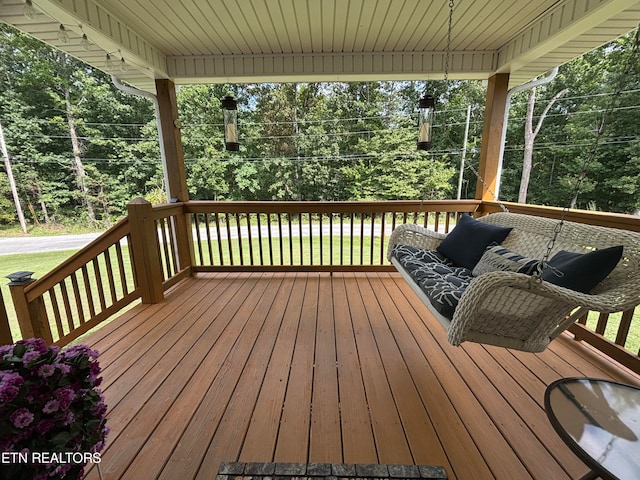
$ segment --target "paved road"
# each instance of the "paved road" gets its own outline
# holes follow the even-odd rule
[[[91,233],[89,234],[67,235],[35,237],[0,237],[0,256],[12,254],[80,249],[100,235],[100,233]],[[295,224],[290,232],[287,225],[284,225],[281,233],[276,226],[271,226],[271,235],[275,238],[280,236],[287,237],[296,237],[300,235],[300,228]],[[314,224],[310,230],[309,225],[302,225],[302,236],[309,236],[310,232],[317,237],[320,233],[320,227]],[[322,234],[328,236],[331,232],[335,237],[340,235],[340,227],[335,224],[332,228],[327,225],[322,225]],[[258,239],[258,226],[251,226],[251,238]],[[371,236],[371,225],[364,225],[363,233],[365,237]],[[227,239],[228,232],[225,226],[220,231],[220,239]],[[351,227],[343,224],[343,234],[347,237],[351,232]],[[261,233],[264,239],[268,237],[268,227],[262,225]],[[353,225],[353,232],[355,236],[360,236],[360,225]],[[234,225],[229,232],[232,238],[237,238],[237,229]],[[248,235],[247,226],[241,226],[241,234],[245,239]],[[385,225],[385,238],[391,234],[391,225]],[[213,227],[210,232],[210,239],[217,240],[217,234]],[[375,225],[374,230],[374,235],[379,236],[381,232],[380,225]],[[201,228],[201,238],[206,239],[205,230]],[[197,236],[194,230],[194,239]]]
[[[5,255],[21,253],[31,253],[49,251],[70,250],[82,248],[100,235],[100,233],[91,233],[87,234],[67,235],[54,236],[32,237],[0,237],[0,255]]]

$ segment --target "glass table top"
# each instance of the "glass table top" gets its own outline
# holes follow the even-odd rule
[[[598,472],[610,478],[629,479],[640,479],[640,388],[609,381],[585,378],[570,378],[559,380],[549,385],[545,394],[545,409],[554,428],[563,439],[584,462]]]

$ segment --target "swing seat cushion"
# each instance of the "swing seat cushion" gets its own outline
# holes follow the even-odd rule
[[[452,261],[457,266],[464,267],[470,270],[474,268],[485,252],[486,248],[492,244],[500,244],[508,235],[511,232],[512,228],[481,222],[473,218],[467,214],[463,214],[453,230],[446,236],[436,250]]]
[[[406,271],[425,294],[434,308],[445,317],[451,319],[462,295],[474,277],[470,269],[455,266],[452,261],[435,250],[426,250],[406,245],[397,244],[394,248],[393,254]]]

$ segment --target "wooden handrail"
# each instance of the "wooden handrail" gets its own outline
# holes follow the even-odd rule
[[[624,214],[592,211],[573,209],[569,209],[565,217],[566,220],[581,223],[640,232],[640,216]],[[510,212],[556,219],[562,218],[563,208],[555,207],[523,204],[508,202],[501,202]],[[500,203],[483,201],[480,207],[480,213],[492,213],[501,211]]]
[[[235,213],[290,213],[343,213],[348,214],[352,213],[391,212],[456,212],[461,211],[474,212],[480,207],[481,202],[477,200],[391,200],[387,201],[338,201],[334,202],[312,201],[254,201],[250,202],[244,201],[189,201],[184,204],[185,213]]]

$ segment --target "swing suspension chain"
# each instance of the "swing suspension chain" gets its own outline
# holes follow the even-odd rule
[[[469,170],[471,170],[487,191],[498,203],[499,206],[503,212],[509,212],[508,208],[502,202],[497,199],[495,194],[487,183],[477,170],[469,163],[467,163],[466,166]]]
[[[560,220],[555,226],[552,237],[547,244],[546,251],[536,270],[532,276],[532,281],[541,282],[542,271],[547,267],[551,268],[555,275],[562,276],[562,273],[548,266],[548,262],[558,237],[559,236],[574,199],[576,199],[587,174],[589,165],[595,157],[600,142],[604,135],[606,125],[609,117],[617,107],[622,92],[627,83],[630,71],[634,64],[633,60],[640,48],[640,23],[636,29],[634,42],[622,72],[619,77],[610,102],[604,112],[588,155],[583,164],[574,189],[567,205],[563,208]]]
[[[451,44],[451,38],[452,24],[454,5],[454,0],[449,0],[449,15],[448,22],[447,39],[445,59],[444,72],[444,78],[445,84],[448,83],[449,64]]]

